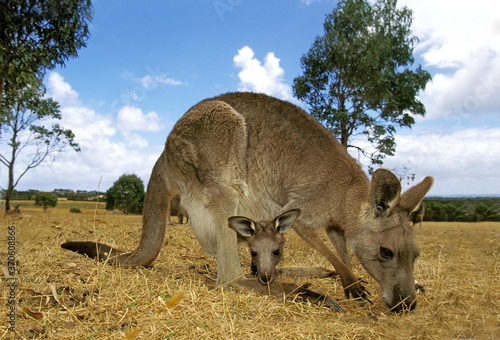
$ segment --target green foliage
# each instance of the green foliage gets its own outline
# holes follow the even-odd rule
[[[500,198],[434,198],[430,199],[425,199],[426,207],[424,220],[429,221],[453,221],[466,222],[489,221],[500,221]]]
[[[104,192],[96,191],[91,191],[79,190],[75,191],[70,189],[55,189],[51,192],[59,198],[64,198],[70,201],[84,201],[93,202],[100,201],[104,202],[106,198],[103,198]],[[33,200],[36,195],[39,191],[37,190],[32,190],[24,191],[13,190],[12,195],[12,200]]]
[[[81,213],[81,210],[78,208],[72,207],[74,208],[70,208],[69,211],[71,213]]]
[[[5,112],[4,119],[1,126],[2,136],[7,142],[8,147],[4,149],[5,153],[0,153],[0,161],[8,170],[8,183],[6,193],[6,203],[9,205],[13,190],[28,171],[38,166],[49,157],[59,152],[67,146],[79,151],[80,149],[71,130],[62,128],[56,121],[61,119],[58,103],[51,99],[45,97],[45,89],[39,79],[33,77],[33,83],[17,92],[15,99],[11,96],[3,104],[11,109]],[[16,172],[20,175],[14,176],[16,165],[22,168]],[[24,158],[22,163],[17,162],[20,158]]]
[[[42,79],[46,71],[57,66],[64,66],[66,61],[70,58],[77,57],[79,49],[86,46],[86,41],[89,36],[88,23],[92,18],[92,6],[90,0],[68,0],[64,1],[54,0],[3,0],[0,15],[0,108],[2,108],[2,99],[32,83],[34,78]]]
[[[64,66],[66,61],[77,56],[77,51],[84,46],[89,36],[88,23],[92,17],[91,0],[68,0],[63,2],[55,0],[40,1],[36,0],[4,0],[0,14],[0,136],[7,141],[8,148],[5,154],[0,155],[0,163],[8,167],[8,185],[6,191],[6,209],[10,209],[10,202],[12,191],[26,172],[42,163],[48,156],[53,155],[68,145],[78,152],[80,147],[74,140],[74,135],[71,130],[62,128],[56,121],[61,119],[58,103],[47,97],[43,79],[47,71],[57,66]],[[16,172],[20,174],[18,178],[14,178],[14,166],[22,150],[31,155],[24,168]]]
[[[425,115],[425,107],[417,98],[419,91],[423,90],[431,77],[421,66],[413,67],[413,46],[417,38],[411,35],[412,11],[405,7],[396,8],[396,0],[378,0],[372,6],[368,0],[341,0],[332,13],[327,16],[324,25],[324,35],[316,38],[311,48],[301,59],[303,75],[294,79],[293,90],[296,97],[308,105],[311,114],[323,124],[335,135],[346,149],[351,147],[370,159],[372,165],[380,165],[386,156],[394,154],[396,127],[411,127],[415,122],[413,115]],[[351,142],[356,137],[362,136],[370,143],[371,147],[362,147]]]
[[[44,211],[45,211],[50,207],[56,207],[57,203],[57,196],[51,193],[45,192],[39,192],[35,197],[35,205],[38,206],[42,206]]]
[[[109,210],[117,209],[126,214],[141,214],[142,212],[145,193],[143,181],[135,174],[127,175],[125,174],[120,177],[106,193],[106,209]]]

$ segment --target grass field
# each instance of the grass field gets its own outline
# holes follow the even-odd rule
[[[345,299],[340,282],[334,279],[303,279],[284,277],[279,279],[291,282],[311,282],[311,288],[335,299],[347,311],[344,315],[322,306],[270,296],[261,296],[248,292],[238,293],[214,287],[216,262],[202,252],[190,228],[184,225],[169,226],[168,241],[152,268],[125,269],[112,267],[61,249],[58,245],[69,240],[94,240],[133,250],[140,236],[141,220],[139,216],[112,215],[104,210],[82,207],[82,214],[70,214],[67,209],[51,209],[45,214],[37,207],[22,206],[22,216],[1,216],[3,230],[0,236],[0,262],[4,269],[7,265],[7,225],[15,225],[16,248],[18,265],[17,284],[17,318],[14,332],[8,331],[7,298],[10,292],[5,280],[0,287],[2,311],[0,315],[0,339],[42,338],[47,339],[463,339],[500,339],[500,223],[425,223],[415,231],[422,255],[416,262],[415,274],[418,281],[426,287],[425,293],[418,293],[418,306],[413,312],[402,315],[394,315],[388,311],[380,297],[377,284],[356,264],[355,273],[366,278],[374,305]],[[324,259],[300,240],[293,232],[287,238],[283,265],[317,265],[329,267]],[[245,268],[249,267],[249,254],[242,244],[241,255]]]

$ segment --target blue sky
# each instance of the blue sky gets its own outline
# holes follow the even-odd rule
[[[229,91],[244,90],[263,92],[292,101],[291,88],[293,78],[301,74],[300,57],[308,50],[316,36],[323,34],[324,16],[333,10],[336,1],[308,0],[269,1],[255,0],[166,0],[137,1],[95,0],[91,34],[87,48],[80,50],[79,58],[68,61],[65,68],[53,70],[45,79],[49,95],[60,102],[63,116],[62,125],[73,130],[82,149],[80,153],[67,150],[58,155],[55,160],[28,172],[18,186],[17,190],[63,188],[106,191],[122,173],[136,173],[147,183],[154,162],[161,152],[166,138],[173,125],[187,109],[202,99]],[[455,195],[500,194],[500,94],[500,20],[496,14],[493,0],[480,0],[475,2],[457,1],[404,0],[398,2],[414,10],[413,32],[421,39],[415,50],[416,61],[433,74],[433,81],[420,96],[427,109],[427,118],[419,118],[413,129],[398,131],[396,156],[386,160],[385,167],[398,168],[410,165],[417,181],[428,175],[434,176],[436,181],[430,195]]]

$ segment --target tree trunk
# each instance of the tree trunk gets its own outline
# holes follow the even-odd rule
[[[12,149],[11,160],[8,164],[8,184],[5,197],[6,204],[5,206],[6,212],[10,211],[10,203],[12,195],[14,188],[14,168],[16,156],[16,150],[17,152],[16,144],[17,132],[14,128],[12,139],[11,140],[13,144]]]
[[[8,184],[5,197],[5,208],[6,212],[10,211],[10,203],[14,187],[13,188],[14,178],[13,167],[13,163],[12,161],[9,165],[8,170]]]

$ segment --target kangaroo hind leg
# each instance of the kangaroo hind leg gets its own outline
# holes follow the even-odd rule
[[[239,202],[246,193],[246,156],[247,136],[244,118],[228,104],[217,100],[206,100],[191,108],[179,121],[169,137],[166,148],[177,156],[169,162],[171,169],[177,169],[178,177],[177,181],[182,201],[191,219],[191,224],[196,235],[204,250],[217,256],[217,285],[227,284],[243,275],[239,259],[236,233],[228,227],[228,218],[236,214]],[[175,150],[183,149],[182,155]]]

